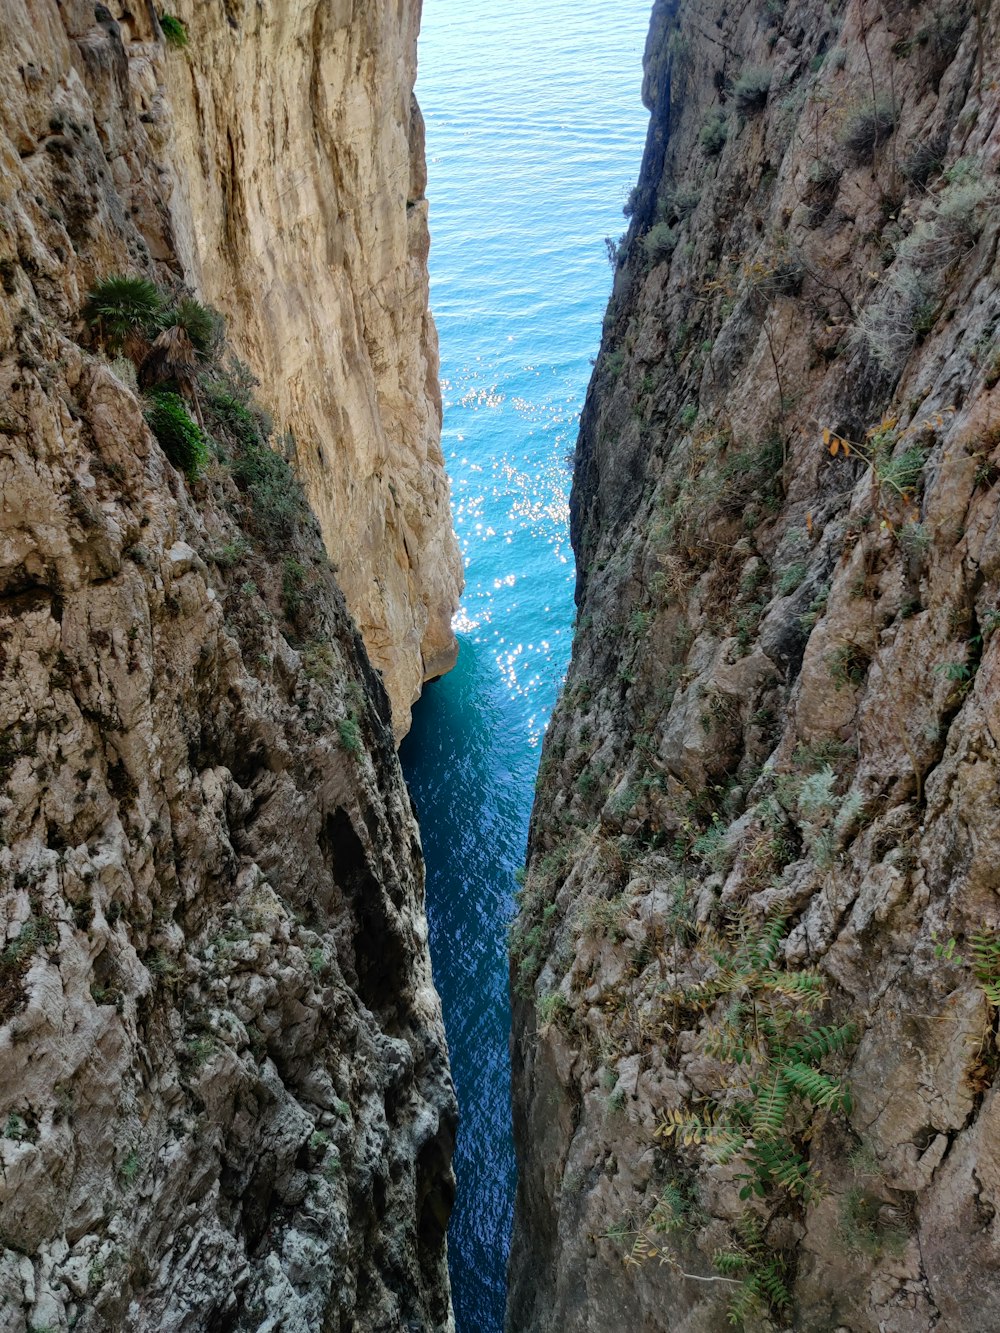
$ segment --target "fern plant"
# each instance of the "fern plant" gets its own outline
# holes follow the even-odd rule
[[[970,937],[968,949],[969,958],[977,984],[989,1003],[995,1007],[1000,1008],[1000,940],[993,932],[984,930],[976,933]]]
[[[968,937],[967,951],[964,955],[957,951],[957,943],[954,936],[945,942],[939,941],[935,931],[931,934],[935,956],[948,962],[960,965],[967,964],[971,967],[977,984],[990,1005],[1000,1009],[1000,938],[991,930],[984,928]]]
[[[744,1212],[734,1227],[734,1242],[730,1248],[717,1250],[712,1260],[718,1274],[741,1283],[729,1303],[728,1322],[732,1325],[740,1325],[752,1315],[770,1312],[781,1317],[791,1307],[791,1298],[786,1279],[786,1268],[781,1256],[773,1251],[766,1242],[758,1219],[751,1212]]]
[[[678,1178],[665,1182],[644,1221],[636,1231],[625,1233],[634,1237],[631,1251],[625,1258],[625,1266],[639,1266],[652,1259],[668,1264],[674,1262],[667,1240],[681,1233],[690,1233],[708,1220],[696,1203],[689,1183]]]
[[[710,950],[715,974],[672,997],[675,1002],[712,1014],[703,1040],[706,1053],[735,1067],[716,1098],[705,1107],[668,1110],[656,1132],[658,1138],[701,1147],[718,1163],[741,1158],[746,1168],[740,1198],[761,1197],[776,1189],[807,1200],[818,1192],[818,1184],[801,1150],[797,1128],[818,1110],[850,1111],[850,1093],[842,1080],[823,1070],[822,1065],[849,1045],[855,1036],[854,1024],[818,1025],[814,1014],[828,999],[824,980],[815,969],[789,970],[778,956],[787,918],[776,914],[755,931],[738,922],[730,937]]]

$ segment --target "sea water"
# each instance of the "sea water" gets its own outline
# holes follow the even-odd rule
[[[401,755],[422,828],[434,973],[442,999],[461,1116],[455,1162],[459,1193],[449,1232],[450,1265],[459,1333],[497,1333],[502,1329],[506,1266],[515,1183],[509,1098],[507,933],[526,837],[542,735],[568,661],[573,613],[573,565],[568,533],[569,461],[611,282],[604,240],[623,231],[622,205],[638,171],[647,120],[640,98],[642,56],[650,0],[424,0],[417,93],[426,118],[431,228],[431,302],[439,331],[445,412],[443,442],[456,526],[465,561],[466,588],[456,626],[461,649],[456,670],[424,691]]]

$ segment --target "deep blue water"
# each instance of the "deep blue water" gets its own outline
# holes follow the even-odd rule
[[[498,1333],[502,1329],[506,1265],[515,1180],[510,1127],[506,934],[513,907],[514,873],[523,860],[541,738],[569,658],[574,570],[568,535],[569,461],[611,282],[603,238],[623,231],[622,205],[638,171],[647,118],[638,93],[650,0],[544,0],[496,5],[495,0],[425,0],[417,92],[426,118],[431,210],[432,305],[439,331],[445,405],[444,448],[468,582],[457,624],[461,652],[455,671],[425,691],[401,755],[420,818],[428,872],[427,896],[435,977],[442,998],[462,1119],[455,1161],[459,1190],[449,1235],[451,1273],[459,1333]]]

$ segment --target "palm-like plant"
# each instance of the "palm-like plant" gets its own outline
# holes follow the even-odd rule
[[[89,292],[83,311],[83,318],[90,327],[95,328],[100,339],[111,353],[118,354],[135,347],[136,342],[146,343],[158,328],[164,305],[163,295],[151,280],[136,276],[116,274],[96,283]]]
[[[190,296],[182,296],[163,314],[161,322],[164,328],[176,327],[184,331],[201,361],[209,361],[216,358],[224,338],[224,321],[219,312]]]

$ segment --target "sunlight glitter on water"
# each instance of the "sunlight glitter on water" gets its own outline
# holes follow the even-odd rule
[[[401,755],[421,821],[435,979],[441,994],[462,1118],[455,1157],[459,1193],[448,1237],[458,1333],[501,1333],[506,1263],[515,1179],[510,1129],[506,931],[513,910],[514,872],[522,864],[540,745],[570,653],[574,574],[568,532],[569,463],[610,283],[603,237],[623,230],[621,207],[638,171],[647,120],[638,95],[650,0],[619,0],[612,22],[601,0],[539,0],[532,5],[496,5],[490,0],[425,0],[417,93],[426,119],[431,229],[432,304],[440,337],[444,417],[443,442],[467,584],[455,622],[461,650],[457,669],[425,691]]]

